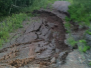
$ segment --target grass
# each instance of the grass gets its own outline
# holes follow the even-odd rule
[[[10,33],[19,28],[20,28],[24,27],[22,26],[22,22],[26,19],[27,15],[23,13],[19,13],[21,14],[13,14],[12,16],[8,16],[1,24],[0,22],[0,48],[3,44],[4,43],[8,41],[9,33]]]
[[[41,8],[45,8],[48,7],[49,8],[48,4],[54,3],[56,1],[62,1],[60,0],[34,0],[32,5],[29,7],[21,9],[22,12],[27,12],[31,13],[33,10],[37,10]],[[50,7],[51,9],[51,6]],[[31,15],[31,14],[30,13],[30,15]]]

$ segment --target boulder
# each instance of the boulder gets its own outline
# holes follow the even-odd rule
[[[54,1],[56,2],[52,5],[54,9],[55,9],[62,12],[67,12],[68,8],[68,6],[71,4],[67,1]]]

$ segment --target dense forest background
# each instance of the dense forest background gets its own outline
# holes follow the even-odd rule
[[[0,16],[3,15],[7,15],[17,11],[19,11],[19,9],[25,7],[29,7],[32,3],[34,0],[0,0]]]

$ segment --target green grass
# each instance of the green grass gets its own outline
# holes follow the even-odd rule
[[[12,16],[8,16],[1,24],[0,22],[0,46],[4,45],[2,44],[8,41],[9,33],[10,33],[19,28],[20,28],[24,27],[22,26],[22,22],[26,19],[27,15],[23,13],[19,13],[21,14],[13,14]]]
[[[34,10],[39,10],[41,8],[46,8],[47,6],[49,7],[47,8],[51,7],[50,8],[52,7],[50,6],[47,5],[50,4],[51,4],[55,2],[56,1],[62,1],[60,0],[34,0],[32,5],[29,7],[21,9],[22,12],[32,12]]]

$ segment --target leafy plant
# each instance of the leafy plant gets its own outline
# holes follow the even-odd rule
[[[90,20],[91,20],[91,8],[90,7],[91,6],[91,1],[89,0],[86,1],[85,0],[73,0],[72,5],[69,6],[69,10],[68,11],[70,13],[70,18],[68,17],[68,18],[66,18],[66,21],[71,21],[71,20],[74,21],[74,22],[77,21],[78,23],[76,24],[83,25],[83,26],[89,26],[90,25]],[[67,0],[68,1],[68,0]],[[70,0],[69,1],[70,1]]]
[[[78,46],[79,51],[84,52],[85,52],[90,49],[90,46],[88,46],[86,40],[82,40],[84,39],[80,40],[79,39]]]
[[[88,30],[86,30],[86,33],[90,35],[91,35],[91,32]]]

